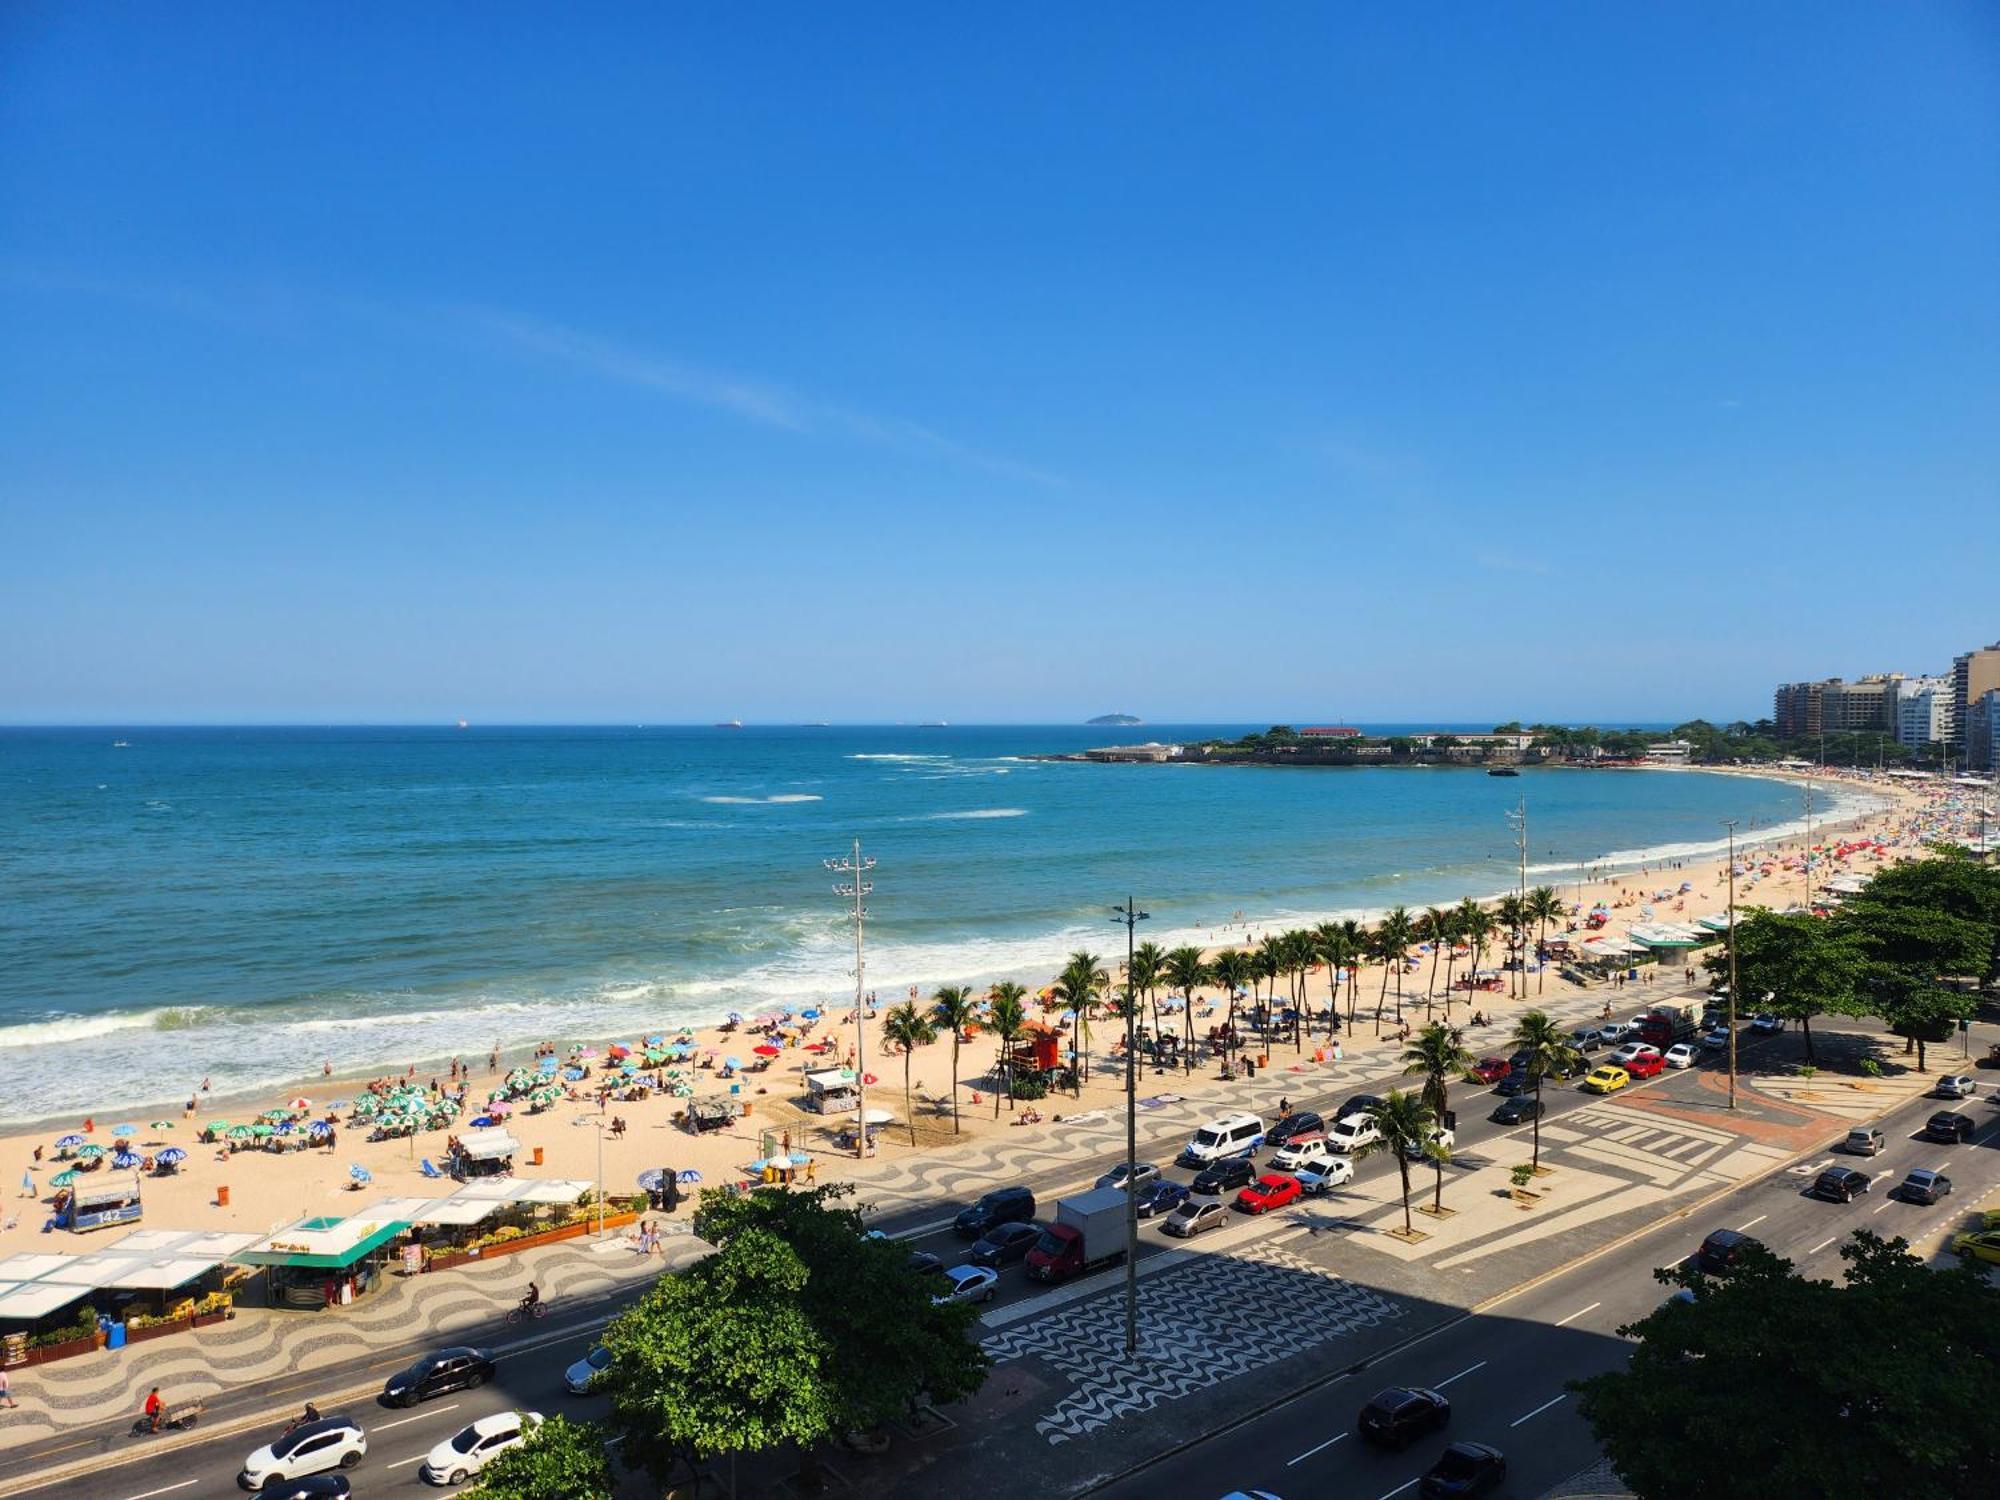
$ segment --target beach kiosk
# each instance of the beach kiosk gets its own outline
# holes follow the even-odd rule
[[[377,1282],[382,1263],[389,1257],[393,1243],[410,1231],[408,1221],[357,1216],[350,1218],[307,1216],[229,1257],[235,1264],[267,1268],[270,1305],[309,1308],[344,1305],[370,1290]]]
[[[468,1130],[460,1137],[455,1159],[461,1179],[510,1174],[513,1169],[513,1158],[521,1149],[520,1144],[504,1128],[491,1127]]]
[[[107,1227],[135,1223],[143,1216],[139,1175],[135,1172],[114,1172],[101,1182],[84,1180],[79,1182],[62,1214],[70,1230],[80,1233]]]
[[[808,1092],[807,1106],[821,1115],[844,1113],[859,1106],[860,1096],[853,1070],[844,1068],[809,1071],[804,1074]]]

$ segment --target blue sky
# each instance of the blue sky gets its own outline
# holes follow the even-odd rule
[[[1639,718],[1766,713],[1776,678],[1939,666],[2000,630],[2000,12],[1986,5],[1302,7],[778,8],[697,15],[627,7],[11,5],[0,15],[0,718],[9,721],[1062,720],[1118,709],[1157,720]]]

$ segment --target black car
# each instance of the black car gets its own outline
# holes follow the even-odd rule
[[[1139,1193],[1136,1206],[1138,1216],[1143,1220],[1168,1214],[1189,1196],[1189,1188],[1184,1184],[1169,1180],[1159,1180],[1146,1185]]]
[[[995,1226],[970,1248],[967,1258],[971,1264],[996,1268],[1021,1260],[1039,1237],[1042,1227],[1032,1222],[1010,1221]]]
[[[1540,1100],[1529,1093],[1505,1098],[1496,1108],[1489,1117],[1493,1122],[1505,1125],[1516,1125],[1529,1122],[1544,1113],[1547,1106]]]
[[[1009,1187],[987,1193],[969,1207],[961,1211],[954,1220],[954,1230],[963,1238],[978,1239],[999,1223],[1033,1220],[1036,1210],[1036,1201],[1032,1191],[1024,1187]]]
[[[1951,1111],[1941,1111],[1931,1116],[1925,1127],[1924,1135],[1931,1140],[1955,1144],[1969,1140],[1975,1131],[1975,1123],[1969,1116]]]
[[[1363,1113],[1381,1107],[1384,1102],[1381,1097],[1370,1094],[1357,1094],[1343,1102],[1333,1116],[1335,1123],[1354,1114]]]
[[[1264,1144],[1267,1149],[1274,1150],[1301,1136],[1323,1132],[1326,1123],[1319,1113],[1308,1110],[1298,1110],[1277,1120],[1265,1134]]]
[[[1442,1500],[1486,1494],[1498,1488],[1505,1481],[1506,1461],[1499,1451],[1487,1445],[1474,1443],[1454,1443],[1446,1448],[1436,1464],[1423,1477],[1419,1493],[1427,1500]]]
[[[1450,1402],[1435,1390],[1391,1387],[1378,1393],[1359,1411],[1356,1428],[1363,1439],[1393,1448],[1404,1448],[1418,1438],[1443,1428],[1450,1419]]]
[[[389,1378],[385,1384],[383,1399],[386,1404],[409,1407],[427,1399],[456,1390],[477,1388],[495,1375],[495,1364],[489,1352],[478,1348],[458,1346],[436,1351]]]
[[[1256,1167],[1248,1158],[1236,1157],[1217,1162],[1201,1171],[1193,1180],[1190,1191],[1193,1195],[1209,1196],[1237,1190],[1249,1185],[1256,1176]]]
[[[919,1277],[941,1275],[945,1269],[942,1259],[933,1253],[921,1251],[911,1251],[906,1262],[906,1268],[910,1273]]]
[[[1867,1192],[1872,1184],[1869,1175],[1855,1169],[1842,1167],[1828,1169],[1820,1173],[1811,1190],[1813,1196],[1842,1203],[1849,1203],[1857,1196]]]
[[[258,1500],[345,1500],[353,1494],[349,1479],[344,1474],[327,1473],[313,1475],[285,1481],[275,1481],[258,1492]]]
[[[1531,1075],[1524,1070],[1516,1069],[1509,1072],[1494,1088],[1495,1093],[1504,1097],[1510,1098],[1535,1092],[1538,1075]]]
[[[1701,1271],[1715,1275],[1727,1275],[1747,1247],[1761,1247],[1761,1242],[1739,1231],[1725,1229],[1716,1231],[1707,1237],[1695,1253],[1696,1265]]]

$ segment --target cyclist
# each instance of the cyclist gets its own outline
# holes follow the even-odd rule
[[[531,1280],[521,1304],[521,1310],[524,1316],[532,1317],[536,1315],[541,1299],[541,1295],[538,1285]]]
[[[150,1431],[157,1433],[160,1428],[163,1416],[164,1406],[159,1387],[154,1386],[145,1399],[143,1410]]]

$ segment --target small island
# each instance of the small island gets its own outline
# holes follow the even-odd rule
[[[1144,721],[1139,717],[1127,714],[1115,713],[1098,716],[1085,721],[1088,727],[1133,727],[1142,725]]]

